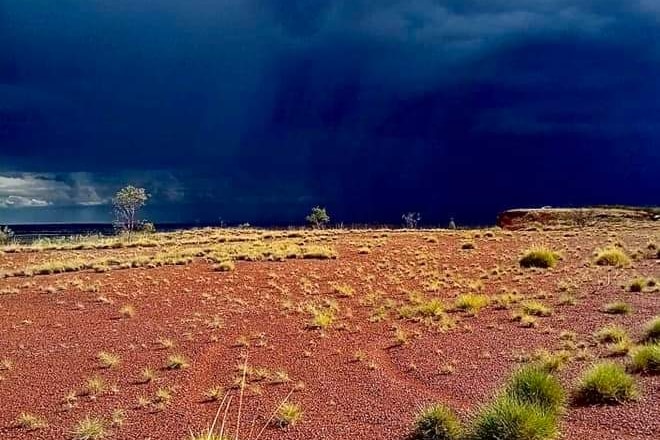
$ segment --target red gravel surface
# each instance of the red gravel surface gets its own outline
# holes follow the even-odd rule
[[[659,292],[629,293],[622,287],[636,277],[660,277],[659,260],[640,257],[628,268],[603,268],[592,264],[594,249],[618,242],[631,254],[660,239],[658,227],[508,233],[497,231],[484,237],[484,231],[397,233],[384,232],[341,234],[331,241],[338,253],[337,260],[291,260],[283,262],[237,262],[233,272],[214,272],[211,265],[199,259],[189,265],[0,279],[0,290],[11,291],[0,296],[0,360],[11,360],[11,368],[0,371],[0,439],[70,439],[75,424],[89,414],[107,421],[108,439],[180,440],[210,425],[220,403],[205,401],[204,392],[216,384],[230,388],[247,353],[249,367],[267,369],[271,376],[247,386],[242,408],[240,438],[247,439],[252,423],[260,430],[280,402],[295,388],[290,398],[305,411],[298,425],[285,430],[269,425],[261,439],[404,439],[419,406],[438,401],[453,407],[465,421],[490,398],[522,358],[540,349],[555,350],[568,347],[559,334],[574,331],[573,359],[558,375],[568,391],[572,390],[581,372],[608,351],[594,341],[593,332],[608,324],[619,324],[638,341],[645,322],[660,314]],[[658,439],[660,431],[660,377],[635,375],[641,393],[637,401],[615,406],[569,407],[561,422],[563,439]],[[477,290],[494,298],[503,291],[514,291],[552,307],[553,315],[538,318],[536,328],[524,328],[511,320],[512,310],[489,306],[474,316],[452,311],[447,314],[455,323],[450,329],[400,318],[396,310],[408,302],[412,293],[442,300],[449,309],[457,295]],[[517,263],[525,249],[542,244],[562,253],[563,259],[552,270],[522,270]],[[325,331],[310,328],[310,306],[321,308],[330,304],[337,309],[335,322]],[[15,425],[21,411],[39,415],[48,421],[48,427],[30,431]],[[601,312],[606,303],[622,299],[634,310],[629,315],[611,315]],[[108,389],[94,397],[84,395],[85,381],[96,375],[104,380]],[[0,265],[13,268],[37,258],[36,254],[4,254]],[[159,388],[171,389],[172,399],[165,405],[139,405],[140,398],[153,401]],[[122,359],[116,368],[102,369],[96,355],[101,351],[114,353]],[[189,359],[188,369],[166,370],[167,357],[179,353]],[[119,408],[126,414],[122,426],[110,426],[111,413]],[[235,430],[239,398],[234,396],[229,414],[231,429]],[[152,367],[157,377],[150,383],[140,383],[141,370]],[[134,317],[121,317],[120,308],[130,303],[135,309]],[[351,286],[352,296],[335,292],[334,286]],[[271,380],[276,371],[286,372],[288,382]],[[405,344],[395,342],[395,329],[406,335]],[[475,242],[475,250],[461,250],[465,241]],[[165,348],[158,341],[171,338],[175,347]],[[67,405],[63,398],[72,391],[78,396]],[[96,250],[77,253],[94,259]],[[576,304],[565,304],[566,294],[574,298]],[[626,357],[613,357],[614,361],[625,363]],[[370,253],[357,251],[367,245]]]

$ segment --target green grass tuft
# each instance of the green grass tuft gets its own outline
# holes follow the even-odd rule
[[[608,247],[597,252],[595,260],[595,263],[600,266],[604,266],[625,267],[630,265],[631,261],[629,257],[620,249],[615,247]]]
[[[469,440],[547,440],[555,438],[558,434],[557,421],[557,416],[551,412],[544,409],[537,405],[531,405],[509,396],[503,394],[474,418]]]
[[[533,316],[546,317],[552,315],[552,309],[544,304],[540,302],[536,301],[524,301],[521,305],[522,309],[525,314]]]
[[[465,294],[457,297],[455,303],[455,307],[460,310],[463,310],[475,314],[490,303],[489,299],[486,295],[478,294]]]
[[[592,367],[584,373],[579,383],[576,398],[579,402],[587,404],[617,404],[634,399],[637,395],[637,391],[634,378],[628,374],[622,366],[613,362],[602,362]]]
[[[278,427],[283,428],[296,425],[302,418],[303,414],[301,407],[297,404],[290,402],[282,403],[278,410],[275,418],[275,422]]]
[[[640,372],[650,374],[656,374],[660,373],[660,343],[655,343],[653,344],[648,344],[637,347],[630,352],[630,367],[633,372]]]
[[[559,255],[553,251],[546,248],[535,248],[529,250],[521,259],[519,263],[521,267],[528,268],[534,267],[539,268],[550,268],[555,266],[559,258]]]
[[[235,264],[233,261],[229,260],[225,260],[213,266],[213,270],[216,271],[225,272],[229,272],[235,270]]]
[[[632,309],[630,305],[624,302],[620,301],[615,302],[606,304],[603,310],[605,313],[612,314],[627,314],[631,313]]]
[[[22,412],[16,420],[16,425],[21,428],[31,431],[44,428],[48,426],[48,424],[46,420],[38,416],[26,412]]]
[[[174,354],[169,356],[166,362],[166,368],[170,370],[185,369],[189,367],[189,362],[185,356],[178,354]]]
[[[563,410],[566,398],[563,388],[557,379],[547,371],[535,365],[528,365],[516,371],[506,384],[505,393],[508,397],[518,400],[520,402],[538,406],[547,411],[555,413],[559,413]]]
[[[615,325],[609,325],[604,327],[595,333],[594,335],[597,341],[601,343],[618,343],[627,340],[628,336],[626,330],[619,326]]]
[[[650,321],[646,324],[644,333],[643,340],[647,342],[660,342],[660,316],[656,316]]]
[[[75,440],[98,440],[106,437],[107,434],[104,422],[97,418],[88,416],[77,423],[72,433]]]
[[[414,425],[414,429],[412,435],[412,440],[460,440],[462,433],[461,425],[453,411],[449,408],[440,404],[435,404],[419,410]]]
[[[635,293],[641,293],[643,290],[645,286],[647,281],[642,278],[638,278],[632,281],[631,281],[628,287],[628,291]]]

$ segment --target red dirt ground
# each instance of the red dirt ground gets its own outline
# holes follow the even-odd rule
[[[438,401],[453,407],[464,420],[492,396],[523,356],[541,348],[561,349],[560,331],[572,331],[591,358],[571,361],[559,376],[569,392],[582,371],[597,357],[606,357],[606,349],[595,342],[592,333],[610,322],[624,326],[636,341],[640,337],[644,323],[660,313],[659,292],[629,293],[621,287],[637,276],[660,277],[660,261],[648,258],[635,260],[630,268],[601,268],[590,263],[594,250],[617,241],[630,253],[660,239],[658,226],[648,228],[504,233],[500,230],[485,238],[484,231],[399,233],[377,232],[339,235],[331,241],[338,254],[337,260],[291,260],[283,262],[237,262],[234,272],[214,272],[211,265],[199,259],[190,265],[0,279],[0,290],[17,288],[19,292],[0,295],[0,359],[11,359],[13,368],[0,372],[0,439],[68,439],[76,422],[88,415],[109,419],[114,408],[126,411],[123,426],[108,427],[112,439],[183,440],[190,432],[210,426],[219,404],[204,402],[203,392],[214,385],[230,386],[245,352],[250,366],[286,371],[291,382],[276,385],[262,380],[259,389],[247,388],[242,410],[242,439],[246,439],[253,420],[260,429],[280,401],[295,387],[291,400],[304,409],[303,421],[288,430],[268,426],[263,439],[404,439],[419,406]],[[494,297],[504,289],[535,297],[555,310],[550,317],[539,318],[537,328],[523,328],[511,319],[512,310],[499,310],[491,305],[473,317],[461,312],[449,312],[457,325],[446,331],[421,323],[401,319],[393,308],[379,323],[370,319],[379,305],[405,303],[413,290],[448,304],[479,280],[484,293]],[[570,407],[561,422],[562,439],[657,439],[660,432],[660,377],[635,375],[641,394],[637,401],[616,406]],[[520,270],[517,261],[524,250],[540,243],[561,252],[564,258],[551,270]],[[321,303],[328,298],[339,304],[335,323],[326,331],[308,328],[311,315],[298,307],[306,303]],[[94,398],[81,395],[70,409],[62,402],[67,393],[83,389],[87,377],[100,376],[113,388]],[[23,410],[48,420],[48,427],[30,432],[15,426],[15,419]],[[173,399],[163,408],[138,406],[139,397],[153,398],[158,388],[172,387]],[[630,315],[611,315],[601,312],[604,304],[621,299],[634,308]],[[113,369],[100,369],[96,354],[102,350],[120,355],[122,364]],[[185,354],[191,365],[183,370],[164,370],[168,355]],[[0,254],[0,268],[21,267],[27,254]],[[150,384],[138,384],[142,368],[155,368],[158,378]],[[356,293],[344,297],[332,291],[335,284],[351,286]],[[118,311],[125,303],[135,306],[135,317],[123,319]],[[401,346],[394,343],[394,328],[401,328],[410,338]],[[562,305],[562,285],[578,301],[576,305]],[[175,348],[162,348],[158,338],[174,339]],[[474,251],[461,250],[461,244],[470,238],[476,245]],[[103,251],[82,251],[78,253],[96,258]],[[372,246],[368,255],[357,252],[364,245]],[[249,347],[237,344],[239,338],[249,339]],[[236,397],[230,414],[236,416]]]

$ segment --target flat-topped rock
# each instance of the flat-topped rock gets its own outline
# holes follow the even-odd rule
[[[536,225],[547,226],[587,226],[599,223],[619,223],[633,221],[651,221],[658,220],[658,208],[562,208],[545,207],[541,208],[523,208],[507,210],[499,214],[497,220],[497,226],[508,229],[519,229]]]

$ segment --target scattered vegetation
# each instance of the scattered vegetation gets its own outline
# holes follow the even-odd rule
[[[146,294],[175,290],[186,297],[184,310],[178,296],[158,300],[175,313],[165,320],[156,302],[149,304],[149,313],[137,316],[152,333],[140,340],[130,333],[123,343],[107,346],[100,337],[94,341],[107,351],[97,353],[97,367],[126,369],[137,391],[130,398],[134,404],[140,394],[139,406],[154,413],[167,405],[190,404],[202,406],[202,401],[223,402],[244,392],[249,399],[297,384],[285,371],[263,366],[245,370],[245,384],[238,373],[225,382],[196,384],[194,396],[185,396],[172,380],[182,377],[140,366],[125,367],[127,352],[132,360],[141,350],[148,360],[161,353],[161,367],[174,370],[188,367],[188,360],[176,352],[190,344],[214,344],[236,355],[240,350],[232,343],[239,334],[240,346],[269,351],[278,348],[280,328],[245,327],[224,337],[214,329],[232,327],[235,318],[256,315],[332,332],[294,332],[291,336],[308,362],[357,361],[347,367],[379,376],[390,374],[389,362],[381,363],[383,351],[395,345],[411,344],[391,351],[406,355],[401,366],[418,375],[468,374],[461,363],[465,359],[441,345],[429,344],[438,332],[451,341],[454,335],[473,333],[467,340],[489,335],[509,344],[518,335],[554,348],[534,353],[511,353],[497,345],[474,351],[475,360],[504,356],[503,362],[525,361],[524,367],[514,373],[490,403],[480,408],[464,426],[448,408],[436,404],[420,410],[414,429],[416,438],[505,439],[544,439],[557,434],[557,422],[564,409],[564,392],[552,374],[568,363],[616,354],[628,356],[618,360],[632,373],[657,374],[660,317],[634,342],[619,325],[607,325],[590,336],[572,322],[584,313],[590,322],[622,320],[593,314],[608,309],[616,313],[617,307],[600,306],[613,298],[591,305],[605,286],[615,284],[626,301],[624,289],[645,294],[632,296],[638,316],[648,316],[655,281],[648,278],[651,262],[637,261],[636,268],[605,273],[584,260],[604,237],[589,229],[579,232],[592,240],[557,241],[565,232],[511,232],[363,230],[351,236],[343,229],[270,231],[227,228],[223,231],[199,233],[138,235],[132,242],[120,237],[42,243],[43,248],[56,247],[65,252],[39,253],[42,248],[28,244],[14,244],[2,249],[4,276],[45,275],[91,269],[99,271],[197,263],[193,266],[150,271],[140,270],[101,275],[86,273],[40,279],[6,280],[7,294],[53,293],[36,297],[56,307],[103,318],[104,329],[132,332],[143,323],[117,320],[132,317],[135,311],[126,301],[145,308]],[[100,403],[108,412],[100,421],[106,431],[122,425],[125,414],[109,414],[122,398],[115,384],[94,376],[56,404],[70,416]],[[562,264],[554,251],[555,271],[522,270],[516,257],[518,250],[517,234],[561,251]],[[260,264],[240,273],[219,277],[204,271],[226,265],[232,270],[237,261],[281,261],[306,258],[336,258],[335,247],[348,257],[347,262]],[[257,416],[257,420],[281,427],[295,425],[298,406],[292,403],[274,409],[272,418]],[[626,229],[608,234],[605,239],[619,249],[639,249],[643,242]],[[27,366],[22,351],[12,349],[5,354],[20,362],[13,371],[0,376],[1,383],[11,383]],[[42,324],[32,316],[9,315],[8,328],[24,329]],[[589,396],[613,388],[604,379],[583,378]],[[470,319],[456,309],[475,314],[492,304],[493,309],[507,309]],[[422,346],[438,361],[431,365],[415,357]],[[634,376],[627,376],[633,380],[633,392],[612,392],[617,403],[635,395]],[[500,318],[511,313],[522,327],[541,327],[524,331]],[[484,245],[477,254],[455,250],[474,246],[473,239]],[[76,246],[109,250],[91,257]],[[134,435],[134,422],[127,423],[120,436]],[[378,345],[364,345],[364,333],[377,338]],[[117,381],[122,372],[97,372]],[[160,334],[177,338],[179,349],[171,339],[155,340]],[[405,247],[393,242],[397,234],[404,238]],[[29,253],[11,261],[13,251]],[[169,418],[179,412],[167,410],[160,415]],[[495,246],[500,242],[512,245],[502,251]],[[5,297],[13,305],[17,298]],[[570,309],[560,304],[579,305]]]

